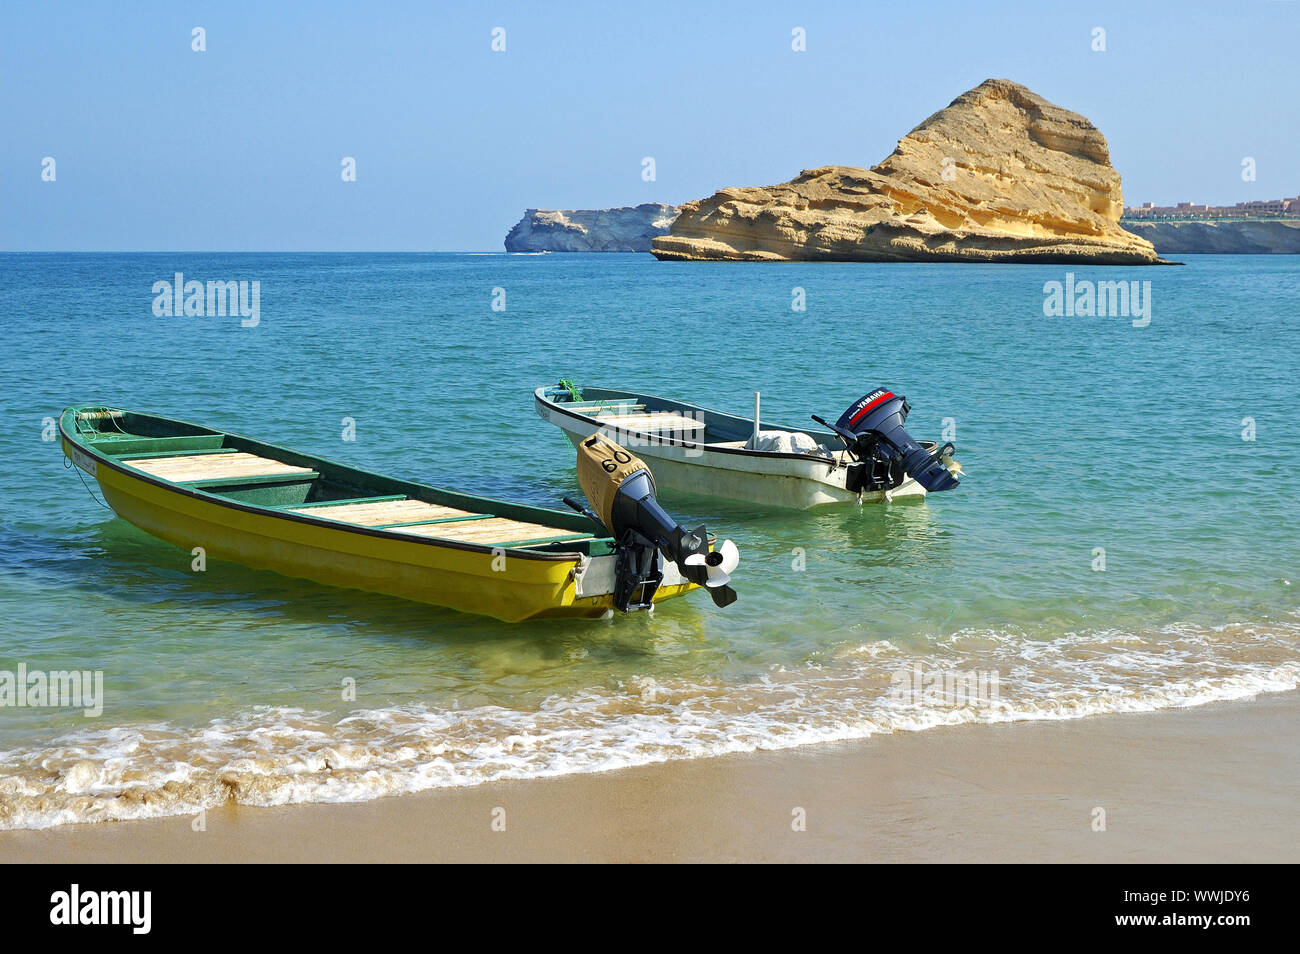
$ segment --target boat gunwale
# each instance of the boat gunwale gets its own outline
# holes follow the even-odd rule
[[[621,427],[609,422],[598,422],[595,418],[566,409],[561,402],[554,401],[543,393],[552,386],[542,386],[534,390],[535,401],[559,411],[571,419],[599,423],[598,429],[607,428],[626,434],[632,434],[655,443],[699,449],[705,453],[729,454],[771,460],[783,459],[834,465],[834,469],[846,466],[840,457],[840,452],[835,452],[835,457],[824,457],[817,455],[764,451],[752,449],[715,446],[701,440],[693,441],[662,437],[650,432]],[[653,400],[697,410],[705,414],[731,418],[740,421],[751,420],[690,403],[662,397],[657,395],[623,391],[618,393],[637,399],[649,398]],[[792,433],[820,434],[831,441],[836,440],[835,434],[785,427],[779,424],[770,426]]]
[[[322,457],[303,453],[233,432],[224,431],[186,421],[105,405],[87,404],[66,407],[59,416],[59,429],[62,439],[95,458],[97,466],[102,464],[130,479],[141,481],[186,497],[251,514],[287,520],[332,530],[355,533],[393,541],[487,554],[503,549],[512,557],[549,562],[579,562],[592,556],[579,550],[543,551],[506,546],[470,543],[447,538],[430,537],[345,523],[337,520],[278,510],[266,506],[246,503],[156,477],[114,459],[95,446],[84,441],[75,430],[76,415],[81,411],[104,408],[113,411],[138,414],[281,450],[383,481],[397,481],[440,493],[449,493],[492,504],[526,507],[546,513],[548,509],[453,491],[445,491],[439,488],[373,473]],[[75,429],[70,434],[64,424],[70,414]],[[560,516],[569,516],[560,511],[552,511]],[[593,534],[591,540],[605,539]],[[69,461],[72,467],[78,467],[75,461]]]

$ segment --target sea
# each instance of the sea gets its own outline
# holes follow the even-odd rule
[[[1101,718],[1251,698],[1300,686],[1300,534],[1294,498],[1300,463],[1300,256],[1187,256],[1182,267],[1125,268],[1082,265],[660,263],[648,254],[0,254],[2,504],[0,530],[0,828],[30,828],[200,812],[212,806],[361,801],[410,792],[857,740],[906,731],[960,732],[963,723]],[[966,475],[960,488],[922,500],[786,511],[662,490],[661,503],[688,527],[702,523],[740,546],[735,604],[720,610],[701,592],[625,617],[512,624],[211,561],[196,573],[191,553],[152,538],[104,509],[92,480],[67,467],[50,423],[69,404],[100,403],[204,423],[415,481],[557,508],[579,491],[572,445],[533,411],[532,390],[564,379],[679,398],[741,414],[761,391],[764,421],[803,427],[812,413],[831,419],[878,385],[908,397],[914,438],[953,441]],[[175,278],[256,283],[255,315],[178,315],[161,300]],[[26,704],[18,672],[94,672],[102,689],[83,706]],[[1141,306],[1123,309],[1110,282],[1137,283]]]

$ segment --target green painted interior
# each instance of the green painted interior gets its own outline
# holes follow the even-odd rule
[[[497,516],[556,528],[555,536],[511,545],[550,549],[599,555],[613,552],[613,541],[603,538],[578,539],[600,531],[582,514],[526,505],[447,490],[363,471],[346,465],[257,440],[162,417],[124,410],[86,420],[81,414],[104,410],[96,407],[83,406],[66,408],[59,424],[66,438],[108,461],[155,456],[170,456],[217,451],[250,453],[295,466],[311,468],[312,473],[172,483],[248,505],[276,509],[411,499],[468,511],[475,517],[446,518],[445,522]],[[400,529],[400,523],[377,529]]]
[[[318,507],[398,501],[408,499],[404,494],[372,496],[310,501],[297,505],[299,507],[313,508]]]
[[[543,396],[561,408],[577,410],[605,405],[612,407],[625,403],[644,405],[645,412],[671,412],[685,414],[704,423],[704,428],[695,438],[707,443],[747,440],[753,433],[753,418],[719,412],[685,402],[634,392],[594,387],[583,387],[584,402],[570,402],[567,390],[555,387],[544,389]],[[779,430],[805,433],[826,446],[837,446],[835,436],[826,432],[802,426],[791,426],[762,421],[761,428],[765,430]]]
[[[311,489],[311,480],[303,479],[309,475],[296,474],[273,478],[260,478],[255,481],[243,480],[239,482],[223,481],[192,482],[184,485],[205,490],[218,496],[248,504],[271,508],[282,508],[301,504]]]
[[[236,452],[232,449],[221,446],[207,448],[174,449],[159,451],[150,451],[126,453],[115,452],[112,456],[119,460],[130,462],[134,460],[190,456],[197,456]]]
[[[212,435],[153,438],[141,438],[134,435],[109,434],[97,436],[92,445],[109,456],[118,458],[131,456],[144,457],[173,455],[182,456],[187,453],[198,453],[206,451],[234,450],[223,446],[224,436],[219,434]]]
[[[511,541],[494,543],[488,545],[495,547],[525,547],[548,543],[559,542],[574,539],[578,539],[587,535],[579,534],[566,535],[538,538],[519,541]]]

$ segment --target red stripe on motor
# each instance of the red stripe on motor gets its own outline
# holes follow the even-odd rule
[[[851,427],[857,423],[867,412],[885,401],[894,397],[891,391],[886,393],[861,409],[850,419],[849,426]]]

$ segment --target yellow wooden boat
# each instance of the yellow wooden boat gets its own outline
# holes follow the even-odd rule
[[[615,609],[643,608],[689,591],[706,580],[701,571],[661,554],[632,553],[591,514],[556,511],[440,489],[374,474],[250,438],[158,416],[103,406],[78,406],[65,409],[59,419],[63,451],[72,463],[97,481],[107,504],[122,518],[153,535],[188,550],[201,546],[207,559],[225,560],[327,584],[365,590],[513,621],[544,617],[600,617]]]

